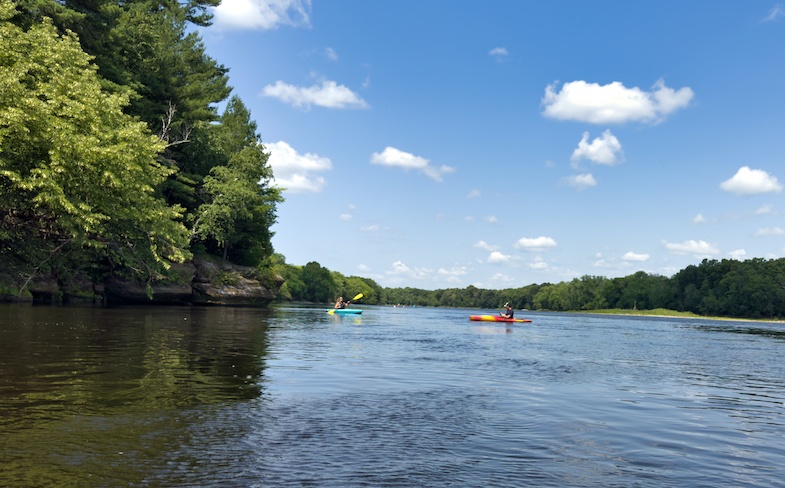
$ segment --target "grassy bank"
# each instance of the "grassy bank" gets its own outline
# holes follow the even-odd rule
[[[703,316],[690,312],[681,312],[673,310],[659,308],[650,310],[622,309],[612,309],[592,310],[580,311],[580,313],[598,314],[619,315],[651,316],[662,317],[691,318],[732,321],[768,322],[773,323],[783,323],[783,320],[773,319],[753,319],[726,317]]]

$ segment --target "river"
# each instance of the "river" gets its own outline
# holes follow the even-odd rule
[[[533,322],[509,326],[469,321],[467,315],[494,311],[366,306],[361,316],[329,315],[320,307],[284,306],[267,309],[176,307],[76,308],[0,305],[0,487],[235,487],[320,486],[339,487],[566,487],[785,487],[785,324],[523,312]]]

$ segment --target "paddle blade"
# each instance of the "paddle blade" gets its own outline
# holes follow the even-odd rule
[[[363,297],[364,296],[363,293],[360,293],[358,294],[351,300],[355,301]]]
[[[333,314],[335,313],[335,309],[332,309],[327,312],[329,314]]]

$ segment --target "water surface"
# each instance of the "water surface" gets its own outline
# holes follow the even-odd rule
[[[0,305],[0,486],[511,486],[712,486],[785,486],[785,325],[684,319],[526,313],[532,324],[496,324],[468,322],[468,315],[493,311],[420,308],[366,307],[362,316],[327,315],[322,307],[282,307],[268,310],[184,307],[130,308],[62,308]]]

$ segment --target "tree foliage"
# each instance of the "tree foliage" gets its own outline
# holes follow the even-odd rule
[[[209,174],[203,179],[203,203],[196,211],[195,235],[215,247],[222,249],[225,258],[231,249],[239,248],[241,254],[235,253],[230,257],[242,264],[255,264],[272,254],[270,227],[275,223],[275,207],[282,199],[278,189],[270,185],[273,174],[267,162],[269,155],[265,153],[259,136],[255,133],[256,125],[250,118],[250,114],[238,97],[232,97],[218,124],[208,127],[213,133],[213,149],[220,163],[212,167]]]
[[[277,271],[294,285],[279,299],[327,302],[335,299],[326,292],[335,289],[335,296],[350,297],[361,291],[365,296],[364,303],[386,305],[457,307],[481,309],[501,309],[507,301],[516,309],[563,311],[581,311],[611,309],[643,310],[668,309],[703,315],[759,319],[785,319],[785,258],[773,260],[755,259],[744,261],[722,260],[705,260],[698,266],[691,265],[669,278],[640,271],[625,277],[611,279],[598,276],[587,276],[555,284],[529,285],[521,288],[490,290],[475,287],[429,290],[408,287],[400,288],[383,288],[371,280],[358,277],[346,277],[335,271],[329,272],[316,263],[309,263],[307,273],[301,268],[285,264],[283,256],[278,255]],[[324,290],[322,295],[315,291],[320,288]]]
[[[171,263],[186,259],[192,250],[206,251],[246,265],[261,266],[273,255],[270,227],[275,223],[277,204],[282,201],[280,190],[271,187],[272,175],[256,125],[239,97],[232,98],[220,117],[215,108],[231,95],[226,69],[206,54],[200,36],[189,25],[209,25],[211,18],[208,7],[217,5],[219,0],[142,0],[134,2],[111,0],[0,0],[0,239],[0,250],[26,273],[44,272],[41,263],[78,250],[81,264],[62,263],[61,276],[69,266],[89,266],[97,275],[113,272],[153,279]]]
[[[187,231],[180,221],[181,208],[167,204],[155,194],[155,190],[172,172],[156,161],[164,146],[144,125],[122,112],[128,101],[126,96],[102,92],[96,70],[72,33],[60,37],[50,22],[35,24],[25,31],[7,21],[12,15],[12,4],[5,0],[0,5],[0,37],[3,45],[0,51],[0,210],[7,216],[14,216],[37,229],[39,236],[60,248],[66,243],[77,248],[89,247],[99,250],[102,257],[144,274],[150,274],[169,261],[182,261],[186,255]]]

